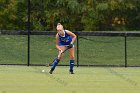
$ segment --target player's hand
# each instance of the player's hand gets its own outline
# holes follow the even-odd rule
[[[73,44],[71,44],[67,47],[70,48],[74,47],[73,46]]]

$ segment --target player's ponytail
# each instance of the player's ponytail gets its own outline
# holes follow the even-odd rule
[[[57,23],[57,25],[56,29],[59,28],[64,29],[62,24],[61,23]]]
[[[59,25],[61,25],[61,23],[57,23],[57,27]]]

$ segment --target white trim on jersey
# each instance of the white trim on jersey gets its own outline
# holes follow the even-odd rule
[[[58,33],[61,37],[65,37],[65,33],[67,33],[65,31],[67,30],[63,30],[64,34],[64,36],[63,36]]]

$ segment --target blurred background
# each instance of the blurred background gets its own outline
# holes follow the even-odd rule
[[[77,39],[75,42],[75,59],[77,63],[74,65],[102,65],[109,66],[107,65],[116,66],[140,66],[140,52],[139,47],[140,41],[139,36],[140,38],[140,0],[0,0],[0,64],[7,64],[32,65],[30,64],[39,65],[44,65],[53,61],[53,60],[57,55],[57,48],[56,50],[55,45],[56,23],[61,22],[64,26],[64,28],[77,33]],[[60,65],[69,65],[69,56],[67,52],[64,58]],[[130,33],[127,32],[130,31]],[[53,32],[53,34],[50,33]]]
[[[57,22],[61,22],[64,26],[66,29],[70,29],[72,31],[121,31],[119,30],[123,31],[136,30],[134,31],[140,30],[140,0],[30,0],[31,2],[30,9],[31,7],[31,30],[46,31],[54,31],[56,26]],[[28,0],[0,0],[0,29],[3,30],[27,30],[28,12],[27,14],[28,8]]]

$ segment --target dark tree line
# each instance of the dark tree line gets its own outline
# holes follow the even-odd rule
[[[109,30],[115,31],[119,30],[123,31],[130,30],[140,30],[140,0],[31,0],[31,30],[50,31],[55,30],[55,29],[57,22],[61,22],[67,30],[68,29],[76,31],[111,31]],[[28,0],[0,0],[0,29],[13,30],[27,30],[27,23],[28,17],[27,12],[28,4]]]

